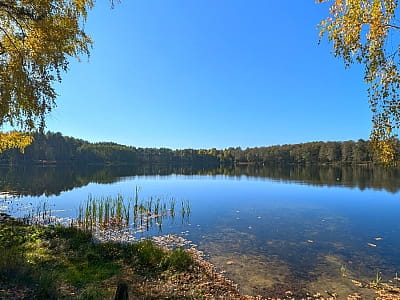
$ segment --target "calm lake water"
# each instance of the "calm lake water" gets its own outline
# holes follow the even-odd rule
[[[400,171],[361,167],[319,167],[263,168],[244,167],[240,168],[210,170],[195,167],[139,167],[106,167],[68,168],[62,167],[30,168],[0,168],[0,206],[3,211],[22,216],[23,210],[45,202],[60,217],[76,217],[79,205],[91,195],[95,197],[122,195],[133,197],[136,187],[140,187],[140,199],[147,199],[153,196],[158,196],[168,199],[172,197],[178,202],[190,200],[191,213],[188,220],[181,220],[178,215],[172,220],[164,220],[161,233],[158,228],[138,234],[138,237],[171,233],[181,235],[195,243],[217,267],[226,271],[227,277],[237,282],[244,293],[274,295],[286,290],[311,292],[333,290],[343,294],[352,292],[354,288],[350,281],[341,277],[341,269],[346,268],[346,276],[367,282],[373,280],[379,271],[384,281],[393,278],[396,272],[400,272],[400,219]],[[5,192],[14,192],[18,199],[4,199]]]

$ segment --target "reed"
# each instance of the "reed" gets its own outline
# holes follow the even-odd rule
[[[345,265],[342,265],[340,269],[341,275],[342,278],[347,277],[347,269]]]
[[[181,203],[181,210],[182,224],[187,223],[189,223],[190,211],[190,202],[187,200],[182,200]]]
[[[141,200],[139,196],[139,189],[136,188],[134,197],[127,198],[120,194],[114,197],[104,197],[96,198],[91,195],[89,195],[87,200],[79,205],[77,221],[78,226],[88,231],[99,230],[112,230],[116,231],[120,230],[131,229],[135,232],[139,232],[144,230],[150,230],[155,223],[161,232],[164,218],[169,218],[173,219],[176,214],[176,200],[173,198],[165,199],[161,197],[151,197],[147,200]],[[187,222],[190,212],[190,202],[186,200],[181,202],[181,211],[182,223]]]
[[[36,206],[37,207],[30,210],[26,213],[22,219],[22,220],[25,224],[32,225],[54,225],[58,224],[59,218],[58,220],[54,214],[53,216],[53,213],[49,204],[45,201],[44,201],[40,203]]]
[[[382,281],[381,272],[378,270],[376,270],[375,278],[372,282],[373,285],[378,286],[380,285]]]

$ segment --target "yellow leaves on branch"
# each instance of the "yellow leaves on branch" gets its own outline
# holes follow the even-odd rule
[[[8,149],[16,148],[20,150],[23,154],[25,148],[30,145],[33,141],[33,137],[29,135],[19,132],[12,131],[14,132],[2,133],[0,131],[0,153]]]
[[[88,11],[93,8],[95,0],[0,0],[0,129],[5,125],[26,132],[32,132],[45,127],[45,117],[56,105],[55,100],[57,95],[53,86],[54,82],[61,82],[61,73],[68,70],[69,58],[74,57],[79,59],[81,55],[89,56],[92,39],[84,32],[84,24],[86,20]],[[14,131],[7,133],[0,133],[0,152],[12,148],[18,148],[22,152],[34,140],[31,136],[24,133]],[[120,0],[110,0],[111,6]]]
[[[94,0],[0,0],[0,126],[7,124],[14,128],[19,128],[23,131],[30,131],[44,127],[45,117],[55,106],[56,93],[53,87],[54,82],[61,81],[61,72],[67,71],[70,57],[74,57],[79,59],[80,55],[89,55],[89,50],[92,44],[92,39],[83,31],[88,11],[94,6]]]
[[[364,65],[365,69],[364,79],[368,86],[369,102],[372,114],[373,129],[371,131],[371,140],[376,156],[385,164],[395,159],[394,150],[392,141],[398,137],[397,131],[400,127],[400,97],[399,93],[400,83],[400,64],[400,45],[393,45],[394,40],[389,39],[391,32],[400,30],[400,26],[396,25],[395,14],[398,0],[317,0],[318,3],[325,2],[332,2],[329,12],[329,16],[319,24],[320,38],[325,36],[332,43],[334,56],[342,58],[347,67],[356,62]]]
[[[388,140],[371,140],[371,145],[374,150],[376,156],[378,154],[378,158],[383,165],[388,166],[392,166],[396,165],[395,158],[396,149],[395,148],[395,140],[392,139]]]

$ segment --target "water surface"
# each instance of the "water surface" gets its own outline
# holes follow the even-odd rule
[[[117,168],[96,166],[83,168],[60,167],[44,168],[0,168],[0,193],[12,192],[20,198],[3,200],[3,209],[18,215],[24,214],[20,209],[47,202],[59,217],[76,217],[79,205],[90,194],[95,197],[122,195],[133,196],[136,187],[140,187],[140,197],[145,200],[152,196],[172,197],[178,201],[189,200],[191,204],[190,219],[183,222],[178,216],[173,220],[166,220],[163,224],[161,233],[158,228],[141,233],[137,237],[172,233],[181,235],[197,244],[199,249],[204,250],[211,262],[227,272],[227,276],[237,282],[244,293],[271,295],[287,290],[302,291],[315,291],[336,290],[343,294],[352,292],[354,288],[348,277],[371,282],[378,270],[384,279],[393,278],[395,272],[400,272],[400,259],[398,255],[400,226],[398,215],[400,208],[400,174],[398,170],[375,169],[364,167],[322,167],[260,168],[248,167],[212,170],[207,169],[164,166],[121,167]],[[345,266],[347,278],[342,278],[340,270]]]

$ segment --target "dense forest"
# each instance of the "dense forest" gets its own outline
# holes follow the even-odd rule
[[[190,149],[184,150],[172,150],[164,148],[139,148],[126,146],[108,142],[106,143],[92,143],[79,139],[64,136],[60,133],[53,133],[49,132],[46,134],[35,134],[33,143],[25,149],[25,153],[21,153],[16,149],[11,149],[0,154],[0,164],[21,164],[44,163],[48,164],[53,163],[108,164],[132,164],[136,165],[154,163],[176,163],[209,165],[207,164],[219,165],[219,160],[214,156],[210,155],[205,152]]]
[[[54,163],[58,164],[67,163],[92,164],[130,164],[135,165],[161,163],[166,164],[186,164],[208,166],[248,164],[267,165],[300,164],[298,165],[317,164],[365,164],[374,162],[374,157],[369,142],[364,140],[339,142],[314,142],[299,144],[240,149],[239,147],[220,150],[214,149],[203,149],[197,150],[193,149],[175,150],[163,148],[139,148],[111,143],[92,143],[82,140],[64,136],[60,133],[53,133],[49,132],[45,134],[35,134],[33,143],[25,149],[25,153],[21,153],[16,149],[8,150],[0,154],[0,164],[11,164],[15,165],[40,163],[45,164]],[[397,142],[396,161],[399,161],[400,147],[400,142]]]

